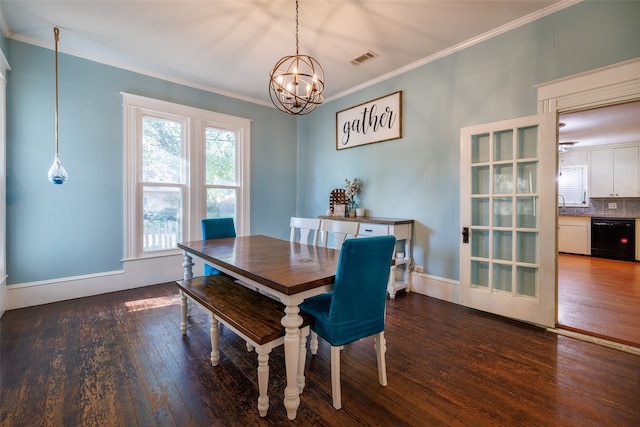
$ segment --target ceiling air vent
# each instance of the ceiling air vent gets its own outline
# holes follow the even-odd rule
[[[379,55],[371,51],[367,52],[352,60],[351,59],[351,64],[358,66],[374,58],[379,56]]]

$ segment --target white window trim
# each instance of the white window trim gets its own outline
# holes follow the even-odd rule
[[[239,176],[240,188],[236,202],[236,234],[241,235],[249,234],[250,226],[250,129],[251,120],[136,95],[123,93],[124,131],[125,148],[124,153],[124,169],[125,174],[124,185],[124,260],[164,256],[180,252],[176,249],[146,253],[140,247],[141,238],[140,220],[141,204],[139,182],[141,151],[136,141],[138,133],[138,115],[151,112],[156,112],[161,115],[175,115],[188,124],[185,131],[187,158],[199,160],[190,162],[187,180],[187,188],[193,188],[192,183],[204,183],[205,164],[201,155],[204,151],[203,130],[204,126],[236,131],[238,136],[238,145],[241,171]],[[201,191],[188,190],[183,200],[187,220],[183,222],[183,240],[199,240],[201,236],[200,220],[206,215],[206,201]]]

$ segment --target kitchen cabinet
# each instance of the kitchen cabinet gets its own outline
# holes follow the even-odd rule
[[[632,146],[630,147],[610,148],[596,149],[590,150],[589,157],[589,181],[590,197],[594,198],[619,197],[640,197],[640,189],[639,146]]]
[[[591,224],[591,217],[569,216],[558,216],[558,251],[566,253],[590,255],[591,241],[590,242]]]
[[[396,291],[404,289],[410,292],[410,278],[411,280],[410,268],[412,259],[411,254],[411,244],[412,226],[415,220],[365,217],[358,218],[327,216],[320,216],[321,219],[328,219],[344,221],[354,221],[359,222],[359,229],[357,238],[391,235],[396,237],[397,244],[394,250],[388,285],[387,290],[391,299],[395,298]],[[398,245],[402,247],[402,252],[397,250]]]

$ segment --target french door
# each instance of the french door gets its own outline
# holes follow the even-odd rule
[[[462,234],[460,252],[460,295],[462,305],[535,324],[554,327],[556,320],[556,236],[557,194],[555,181],[557,158],[556,115],[549,113],[465,128],[461,129],[461,198],[460,205]]]

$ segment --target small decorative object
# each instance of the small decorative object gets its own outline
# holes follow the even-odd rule
[[[359,217],[364,217],[365,215],[365,209],[360,207],[356,208],[356,216]]]
[[[349,179],[345,179],[345,195],[348,200],[348,208],[350,217],[355,217],[356,213],[357,203],[355,198],[360,189],[360,181],[354,176],[353,181],[349,181]]]
[[[340,217],[345,217],[346,215],[346,205],[344,204],[334,204],[333,212],[333,216]]]
[[[330,195],[329,204],[329,208],[333,213],[334,216],[338,216],[335,209],[335,205],[338,204],[346,205],[348,203],[348,199],[345,194],[345,189],[333,189]],[[345,216],[343,211],[343,214],[340,216]]]
[[[388,95],[336,113],[336,149],[339,150],[379,142],[402,138],[402,92],[399,91]]]
[[[68,175],[65,169],[62,165],[59,158],[59,149],[58,126],[58,52],[59,30],[56,26],[53,30],[55,42],[55,157],[52,165],[48,172],[48,179],[53,184],[63,184],[68,179]]]

